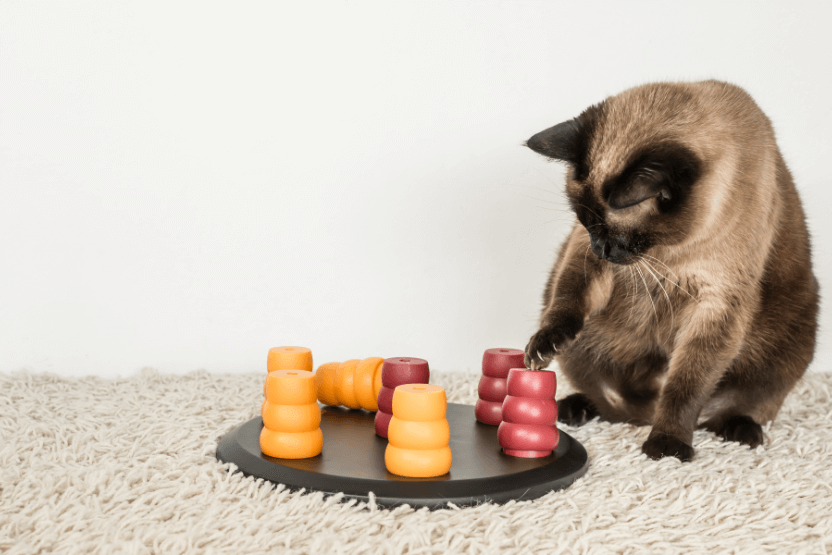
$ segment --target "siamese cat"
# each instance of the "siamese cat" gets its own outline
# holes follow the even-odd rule
[[[798,193],[775,140],[772,124],[745,90],[725,82],[709,81],[692,83],[655,83],[632,88],[588,108],[576,118],[537,133],[527,141],[528,148],[549,158],[567,163],[566,194],[578,221],[561,248],[545,288],[540,328],[526,345],[526,366],[536,370],[546,368],[555,357],[563,373],[578,392],[559,401],[559,421],[578,426],[598,415],[605,420],[653,426],[641,450],[653,459],[672,456],[686,462],[694,457],[693,432],[700,426],[726,439],[757,447],[764,439],[761,425],[775,418],[787,394],[804,373],[814,354],[820,288],[812,270],[809,234]]]

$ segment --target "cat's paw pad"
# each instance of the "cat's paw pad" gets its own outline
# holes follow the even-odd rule
[[[762,444],[764,440],[763,428],[748,416],[734,416],[727,419],[717,433],[721,437],[726,441],[735,441],[748,446],[754,448]]]
[[[599,414],[596,408],[584,394],[572,394],[557,402],[558,410],[558,421],[571,426],[581,426]]]
[[[657,460],[666,457],[675,457],[679,459],[683,462],[688,462],[693,459],[694,451],[692,446],[670,435],[663,433],[651,433],[647,440],[642,446],[642,452],[652,459]]]

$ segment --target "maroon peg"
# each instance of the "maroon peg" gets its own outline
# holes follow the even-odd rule
[[[413,357],[397,357],[385,359],[382,368],[382,386],[379,391],[378,402],[379,409],[376,413],[374,424],[377,435],[387,438],[387,432],[392,413],[392,399],[395,388],[400,385],[416,383],[429,383],[429,366],[426,360]]]
[[[550,371],[534,371],[523,368],[510,369],[507,381],[507,395],[503,401],[502,410],[503,421],[498,430],[498,440],[505,453],[512,456],[531,458],[548,456],[558,446],[559,434],[556,426],[557,418],[557,407],[555,397],[557,381],[555,373]]]
[[[524,366],[524,352],[518,349],[498,348],[492,348],[485,351],[483,356],[482,367],[483,375],[480,379],[478,387],[479,398],[475,407],[475,414],[478,421],[491,425],[499,425],[502,421],[502,406],[506,393],[506,380],[510,369]]]

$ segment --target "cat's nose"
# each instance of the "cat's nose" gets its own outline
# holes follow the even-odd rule
[[[614,242],[612,245],[607,257],[608,260],[615,263],[620,263],[626,260],[630,254],[625,243]]]
[[[605,259],[609,257],[611,246],[608,240],[604,238],[600,237],[591,237],[591,248],[593,253],[600,259]]]

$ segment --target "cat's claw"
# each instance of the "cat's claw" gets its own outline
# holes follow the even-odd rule
[[[575,337],[576,333],[562,326],[547,327],[542,328],[532,336],[525,349],[525,355],[524,359],[526,367],[535,370],[539,370],[547,368],[553,359],[565,345]]]

